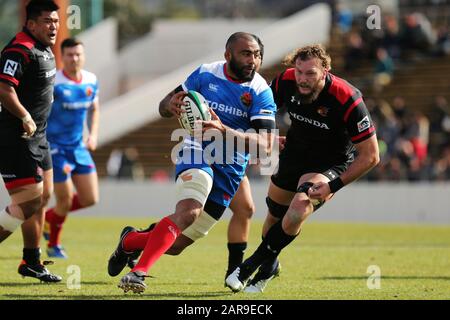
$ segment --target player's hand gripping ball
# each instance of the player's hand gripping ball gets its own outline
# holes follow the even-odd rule
[[[180,107],[186,112],[182,112],[179,118],[180,125],[191,135],[193,135],[196,121],[210,121],[212,117],[209,111],[208,103],[204,97],[199,93],[195,91],[190,90],[184,98],[183,101],[185,104]]]

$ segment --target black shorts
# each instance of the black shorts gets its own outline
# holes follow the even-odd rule
[[[293,192],[297,190],[300,177],[308,173],[320,173],[332,180],[340,176],[348,167],[352,161],[350,160],[338,162],[338,161],[328,163],[306,164],[302,163],[302,158],[293,153],[287,154],[282,152],[280,155],[278,170],[275,174],[271,176],[271,181],[279,188]]]
[[[0,146],[0,172],[7,189],[13,189],[25,185],[37,183],[43,181],[43,172],[52,169],[52,162],[49,145],[45,137],[44,138],[29,140],[22,139],[13,145],[4,146]]]

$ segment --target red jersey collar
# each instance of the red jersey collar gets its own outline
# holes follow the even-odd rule
[[[70,80],[78,84],[81,84],[82,80],[82,75],[80,79],[81,80],[78,80],[72,77],[66,73],[64,69],[63,68],[62,72],[65,77]]]

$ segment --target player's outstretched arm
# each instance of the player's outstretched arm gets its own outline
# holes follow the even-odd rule
[[[161,101],[159,105],[159,112],[162,117],[166,118],[170,118],[175,115],[178,119],[183,111],[184,112],[180,107],[184,104],[183,100],[187,93],[183,91],[182,91],[177,92],[173,91],[170,93],[162,100]]]
[[[33,136],[36,130],[36,125],[34,121],[29,113],[26,109],[20,102],[15,90],[13,87],[5,83],[0,82],[0,101],[3,107],[9,111],[13,115],[22,120],[26,136],[30,137]]]
[[[378,143],[376,135],[374,135],[368,139],[361,142],[355,145],[357,151],[357,155],[354,161],[348,168],[340,177],[345,185],[346,185],[356,180],[361,177],[369,171],[379,163],[380,159],[379,154]]]
[[[318,183],[314,185],[309,193],[310,198],[323,200],[327,198],[330,193],[334,193],[344,186],[358,179],[378,164],[380,160],[377,139],[375,134],[371,137],[355,145],[358,154],[353,162],[341,176],[329,183]]]

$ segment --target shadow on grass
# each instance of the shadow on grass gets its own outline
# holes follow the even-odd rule
[[[193,298],[199,299],[212,298],[227,297],[233,294],[233,293],[226,291],[221,291],[219,292],[199,292],[194,294],[180,293],[170,293],[148,294],[143,294],[139,295],[135,294],[129,294],[99,295],[90,295],[76,294],[72,295],[62,294],[52,294],[54,295],[46,294],[27,295],[17,294],[6,294],[1,297],[9,299],[30,300],[34,300],[38,299],[47,300],[61,299],[68,300],[104,300],[127,299],[156,299],[154,300],[163,299],[167,300]]]
[[[445,280],[450,281],[450,277],[444,276],[389,276],[381,275],[381,279],[398,280]],[[320,280],[367,280],[369,276],[340,276],[342,277],[336,276],[338,277],[327,277],[317,278]]]
[[[0,282],[0,288],[3,287],[18,287],[39,286],[55,286],[55,288],[62,285],[66,287],[66,283],[63,281],[59,283],[52,283],[36,282],[32,282],[24,281],[22,282]],[[111,282],[97,281],[83,281],[82,280],[81,285],[109,285],[110,283]]]

